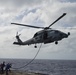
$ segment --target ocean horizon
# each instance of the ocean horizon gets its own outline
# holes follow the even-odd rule
[[[59,60],[53,59],[36,59],[30,63],[30,61],[33,59],[13,59],[15,58],[12,59],[8,58],[10,59],[5,58],[1,58],[0,61],[1,64],[4,60],[6,64],[9,63],[13,64],[12,65],[11,71],[12,70],[25,71],[32,72],[41,73],[49,75],[76,75],[76,60],[63,60],[59,59],[61,60],[57,59]]]

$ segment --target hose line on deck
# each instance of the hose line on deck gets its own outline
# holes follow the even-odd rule
[[[42,42],[36,54],[33,59],[28,62],[28,63],[23,66],[17,68],[13,68],[13,67],[11,68],[17,70],[23,68],[24,68],[33,62],[37,56],[41,48],[42,44]]]

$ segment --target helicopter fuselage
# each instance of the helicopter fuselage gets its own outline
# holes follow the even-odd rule
[[[30,39],[26,41],[22,42],[20,38],[19,37],[19,36],[16,37],[18,42],[14,42],[13,44],[24,45],[28,45],[40,43],[44,43],[45,44],[55,42],[55,44],[58,44],[58,41],[63,40],[61,39],[66,38],[70,35],[69,31],[68,34],[65,33],[58,30],[45,29],[47,30],[42,30],[34,34],[33,38]]]
[[[45,44],[53,42],[57,42],[63,39],[63,38],[67,38],[70,33],[68,34],[62,32],[58,30],[54,30],[48,29],[47,30],[43,30],[36,33],[35,33],[34,37],[33,37],[36,43],[44,43]]]

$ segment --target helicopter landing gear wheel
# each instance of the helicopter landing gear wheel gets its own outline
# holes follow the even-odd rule
[[[37,46],[34,46],[34,48],[37,48]]]
[[[58,42],[58,41],[56,41],[55,43],[57,46]]]
[[[35,48],[37,48],[36,43],[34,47]]]

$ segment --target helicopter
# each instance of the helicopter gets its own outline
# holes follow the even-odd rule
[[[71,34],[69,33],[71,32],[65,33],[59,30],[56,30],[51,28],[49,28],[62,18],[67,14],[65,13],[64,13],[51,24],[47,27],[41,27],[28,25],[16,23],[11,23],[11,24],[23,26],[34,28],[37,28],[41,29],[39,28],[43,29],[35,33],[33,37],[30,39],[23,42],[20,38],[20,36],[19,38],[20,34],[18,34],[18,31],[16,36],[17,42],[15,42],[12,44],[19,45],[29,45],[34,44],[36,45],[33,47],[37,48],[37,45],[35,44],[41,43],[42,43],[46,44],[55,42],[56,46],[58,43],[58,41],[60,41],[64,38],[69,38],[67,37]]]

